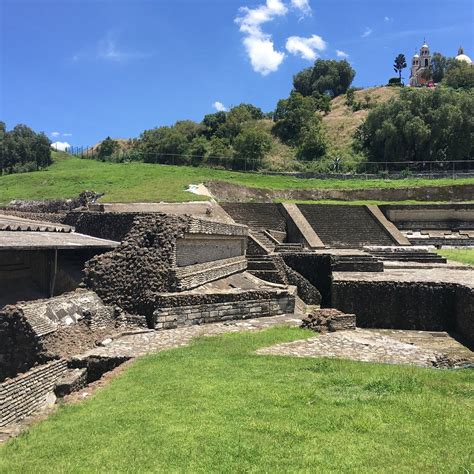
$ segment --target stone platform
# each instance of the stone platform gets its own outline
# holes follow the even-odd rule
[[[322,335],[303,340],[279,344],[268,348],[260,349],[257,353],[267,355],[279,355],[299,357],[322,357],[337,358],[376,363],[401,364],[417,365],[423,367],[440,367],[445,368],[474,366],[474,353],[458,342],[446,332],[434,332],[399,330],[357,329],[355,330],[341,331]]]

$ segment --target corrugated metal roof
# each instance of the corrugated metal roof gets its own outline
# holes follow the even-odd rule
[[[4,214],[0,214],[0,231],[13,231],[17,232],[21,231],[32,232],[53,232],[68,233],[73,232],[73,228],[66,225],[41,221],[37,221]]]

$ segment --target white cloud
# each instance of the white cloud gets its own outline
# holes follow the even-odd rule
[[[239,31],[245,35],[243,42],[253,68],[257,72],[263,75],[266,75],[277,70],[285,57],[285,53],[275,50],[271,35],[264,33],[262,29],[262,25],[273,20],[277,17],[286,15],[288,11],[287,6],[280,0],[267,0],[266,3],[255,8],[240,7],[240,15],[234,20],[239,26]]]
[[[212,105],[212,107],[216,109],[216,110],[220,112],[221,111],[227,111],[227,109],[224,105],[224,104],[219,101],[215,101]]]
[[[347,59],[349,56],[349,54],[341,50],[336,50],[336,55],[337,57]]]
[[[392,18],[388,16],[384,16],[384,20],[385,22],[389,22],[393,21],[393,18]]]
[[[54,131],[50,133],[52,137],[56,137],[60,136],[60,132],[56,131]]]
[[[72,133],[63,133],[64,138],[65,137],[69,137],[72,136]]]
[[[311,8],[309,4],[309,0],[291,0],[291,5],[295,8],[301,11],[304,16],[308,16],[311,15]]]
[[[57,141],[51,144],[51,148],[52,148],[58,151],[66,151],[72,145],[68,144],[70,143]]]
[[[312,35],[311,37],[307,38],[300,37],[296,36],[292,36],[287,39],[286,46],[287,51],[295,55],[300,55],[304,59],[312,61],[318,57],[318,51],[323,51],[326,47],[326,43],[320,36],[316,35]]]
[[[116,36],[111,30],[105,36],[97,41],[95,47],[83,50],[73,55],[71,59],[74,63],[83,60],[97,60],[120,63],[132,60],[147,58],[152,55],[149,53],[133,50],[127,50],[119,46]]]
[[[277,71],[280,65],[283,61],[285,57],[284,53],[275,50],[273,41],[270,39],[265,39],[254,37],[248,37],[244,39],[244,44],[251,63],[254,70],[264,76],[269,74],[269,73]]]
[[[366,27],[364,31],[361,36],[363,38],[365,38],[371,35],[373,31],[370,27]]]
[[[267,0],[254,8],[244,7],[239,8],[239,14],[234,20],[243,36],[243,43],[253,69],[264,76],[279,69],[286,56],[285,52],[277,49],[271,35],[263,32],[263,25],[272,21],[279,17],[284,17],[291,11],[300,13],[302,18],[311,15],[311,8],[308,0]],[[287,51],[308,60],[315,60],[318,56],[317,52],[326,49],[326,44],[322,38],[313,34],[309,39],[296,36],[287,37],[286,46]]]

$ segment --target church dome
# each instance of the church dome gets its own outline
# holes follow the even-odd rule
[[[414,58],[419,58],[419,56],[416,52],[413,57]]]
[[[458,55],[454,58],[459,61],[464,62],[471,65],[472,63],[472,61],[470,57],[465,54],[463,48],[459,48]]]

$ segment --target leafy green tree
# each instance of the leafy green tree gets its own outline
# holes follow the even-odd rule
[[[339,61],[331,60],[323,60],[319,59],[314,62],[314,67],[305,69],[294,76],[293,81],[294,90],[306,97],[314,93],[325,94],[329,94],[332,98],[345,93],[350,86],[355,76],[355,71],[346,60]]]
[[[230,144],[228,140],[215,136],[209,141],[208,150],[208,154],[207,161],[208,163],[216,166],[221,165],[225,166],[229,162],[233,155],[234,151]]]
[[[202,123],[204,127],[204,134],[209,138],[219,135],[218,131],[223,124],[225,124],[227,116],[226,112],[221,111],[214,113],[205,115],[204,119],[203,119]]]
[[[191,142],[188,149],[187,154],[190,155],[190,161],[193,166],[197,166],[204,162],[206,158],[209,151],[209,143],[207,139],[203,136],[196,136]]]
[[[402,72],[407,66],[406,59],[404,54],[400,53],[395,57],[393,68],[395,73],[398,73],[400,83],[401,83],[402,77]]]
[[[327,149],[327,143],[320,116],[314,116],[304,129],[301,142],[297,149],[297,153],[296,155],[298,159],[306,161],[314,161],[324,156]]]
[[[102,141],[98,147],[97,152],[97,157],[102,160],[103,159],[108,158],[115,154],[119,149],[119,143],[115,140],[108,136]]]
[[[295,146],[300,142],[302,132],[306,124],[310,122],[319,108],[313,96],[304,96],[298,92],[292,91],[288,99],[281,99],[278,103],[274,115],[275,124],[272,129],[272,133],[279,138],[285,143]]]
[[[254,121],[262,119],[264,115],[261,109],[250,104],[241,104],[231,108],[226,115],[226,122],[219,127],[219,136],[225,137],[231,141],[242,131],[244,125]]]
[[[233,145],[235,152],[234,154],[233,165],[235,169],[257,169],[260,167],[265,154],[271,150],[271,136],[265,131],[253,128],[244,128],[235,139]]]
[[[189,162],[189,158],[185,156],[188,148],[188,140],[183,132],[175,128],[166,126],[144,131],[141,135],[136,146],[142,155],[145,162],[153,163],[174,164],[185,164]]]
[[[443,82],[446,85],[455,89],[462,89],[469,90],[474,88],[474,67],[470,65],[460,61],[456,61],[456,64],[451,66],[445,75]]]
[[[11,130],[7,132],[5,123],[0,122],[0,170],[1,174],[36,170],[47,166],[52,163],[51,154],[50,141],[44,133],[37,133],[27,126],[22,124],[17,125]]]
[[[474,95],[472,91],[458,91],[448,88],[439,87],[434,90],[403,89],[399,96],[371,110],[366,120],[359,128],[356,134],[356,147],[365,153],[370,161],[429,161],[474,159],[474,143],[472,139],[474,132],[474,119],[472,115],[474,108]]]

